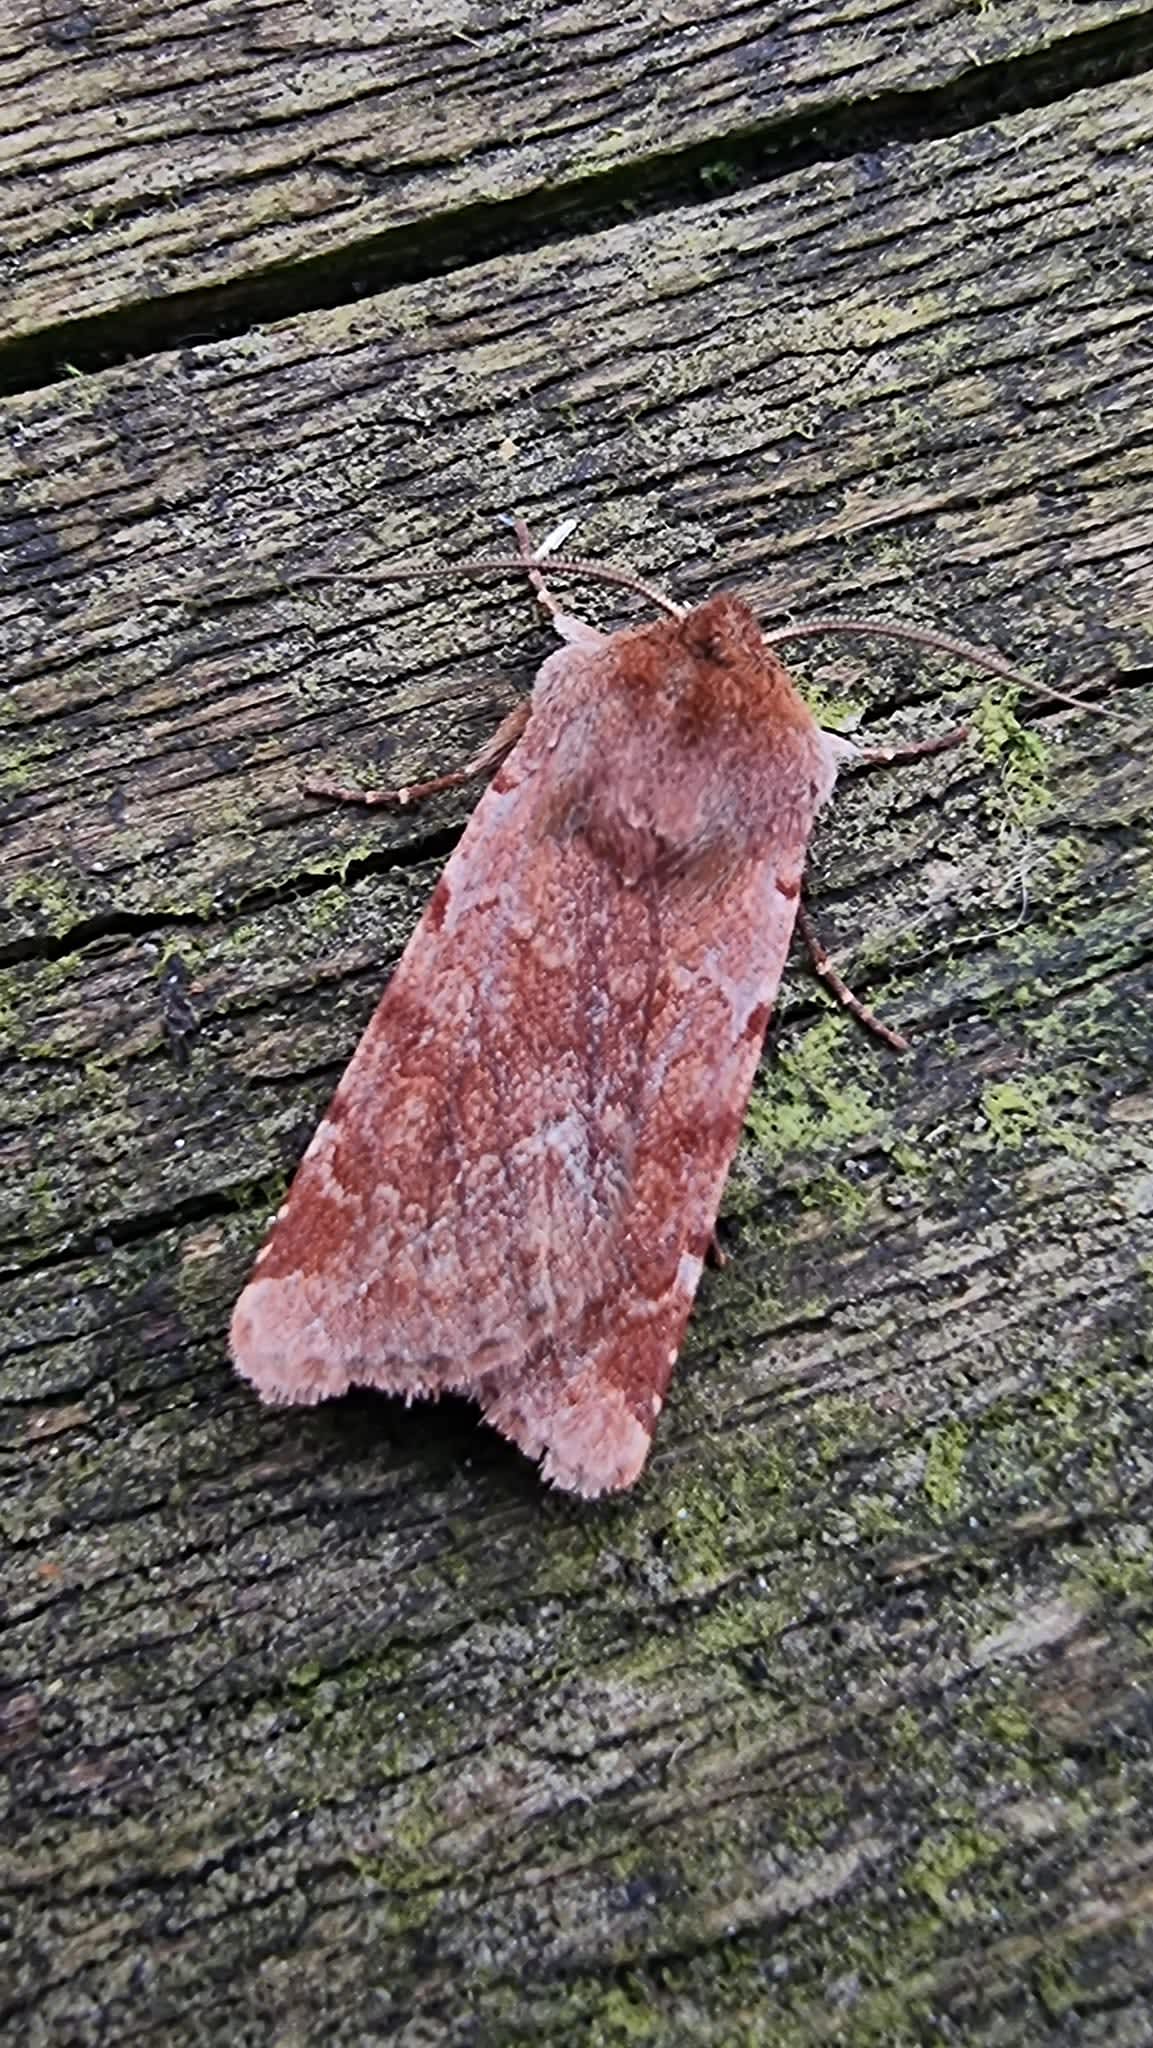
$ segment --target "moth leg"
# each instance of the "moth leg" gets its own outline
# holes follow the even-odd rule
[[[494,772],[523,734],[530,718],[531,700],[527,698],[517,703],[501,722],[496,731],[475,756],[461,767],[417,784],[387,789],[365,789],[322,778],[307,780],[302,786],[306,794],[336,801],[371,807],[388,804],[406,805],[466,784],[470,781]]]
[[[859,770],[899,764],[959,747],[969,738],[971,727],[962,725],[923,740],[891,747],[860,748],[840,734],[823,732],[823,737],[831,746],[840,768]],[[797,925],[809,954],[814,971],[826,984],[839,1002],[855,1016],[863,1026],[896,1051],[908,1050],[908,1041],[886,1024],[854,994],[836,970],[820,941],[807,911],[802,903],[797,909]]]
[[[895,1050],[901,1052],[908,1050],[908,1041],[877,1017],[875,1013],[854,994],[836,970],[820,941],[804,904],[798,904],[797,925],[810,956],[814,971],[826,984],[839,1002],[854,1015],[863,1026]]]
[[[825,734],[826,739],[838,742],[837,751],[843,766],[852,769],[866,769],[897,764],[953,749],[963,745],[970,735],[971,728],[965,724],[926,739],[892,747],[859,748],[844,741],[843,735]]]
[[[552,535],[539,549],[535,548],[526,521],[518,516],[512,522],[520,556],[525,563],[525,571],[538,602],[548,617],[559,637],[568,643],[589,646],[602,645],[607,636],[564,610],[549,588],[536,562],[555,543]],[[559,533],[566,538],[563,527]]]

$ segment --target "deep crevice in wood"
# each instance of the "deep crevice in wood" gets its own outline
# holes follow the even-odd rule
[[[282,887],[263,888],[214,903],[211,913],[171,909],[158,912],[119,912],[87,918],[61,932],[30,934],[0,947],[0,970],[21,964],[60,961],[104,942],[154,937],[169,930],[204,929],[225,917],[232,919],[256,915],[275,906],[300,901],[332,888],[332,874],[298,873]],[[371,854],[349,859],[342,869],[342,880],[347,886],[366,877],[448,860],[463,828],[463,824],[433,829],[398,845],[386,846]]]
[[[726,192],[765,183],[818,163],[952,135],[1009,115],[1058,103],[1079,91],[1135,77],[1148,70],[1153,14],[1055,41],[1044,50],[979,67],[939,88],[888,93],[712,136],[707,141],[532,193],[472,205],[353,242],[339,252],[255,272],[238,283],[173,294],[50,327],[0,346],[0,394],[37,389],[71,373],[99,371],[140,356],[239,335],[252,326],[334,307],[516,251],[526,253],[555,241],[705,200],[714,194],[709,174],[723,159]]]

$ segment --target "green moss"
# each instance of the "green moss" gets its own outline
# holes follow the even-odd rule
[[[618,2048],[618,2044],[649,2041],[656,2036],[658,2029],[658,2016],[642,1996],[620,1987],[612,1987],[604,1994],[586,2037],[593,2048]]]
[[[1019,982],[1012,991],[1015,1007],[1033,1013],[1022,1018],[1021,1027],[1032,1045],[1045,1052],[1060,1054],[1067,1062],[1071,1049],[1075,1049],[1079,1066],[1087,1061],[1110,1065],[1115,1062],[1129,1022],[1119,1011],[1116,987],[1111,976],[1085,988],[1068,991],[1039,978]]]
[[[814,1404],[810,1420],[810,1434],[820,1466],[827,1468],[840,1464],[847,1453],[857,1454],[875,1447],[882,1422],[875,1407],[868,1402],[851,1396],[831,1394]]]
[[[924,1182],[931,1174],[931,1163],[925,1154],[903,1139],[898,1139],[889,1148],[888,1155],[896,1172],[916,1182]]]
[[[197,973],[207,957],[205,946],[182,930],[162,943],[153,966],[153,974],[156,979],[162,980],[173,960],[179,960],[189,974]]]
[[[319,890],[315,895],[297,907],[302,931],[313,937],[322,939],[346,929],[349,921],[349,898],[347,888],[343,887]]]
[[[1035,1734],[1035,1719],[1021,1706],[1009,1699],[1003,1699],[988,1707],[984,1714],[984,1728],[991,1740],[1009,1750],[1017,1757],[1031,1745]]]
[[[972,1488],[989,1502],[1005,1497],[1014,1501],[1016,1512],[1048,1512],[1067,1499],[1082,1508],[1091,1501],[1115,1509],[1126,1481],[1126,1449],[1133,1432],[1133,1411],[1142,1409],[1147,1396],[1144,1365],[1130,1354],[1126,1338],[1096,1357],[1038,1386],[1030,1385],[1017,1400],[995,1403],[975,1426],[971,1458]],[[1083,1578],[1086,1559],[1106,1541],[1102,1535],[1087,1546],[1080,1544],[1070,1551],[1070,1569]]]
[[[917,962],[918,978],[923,977],[925,937],[916,920],[909,920],[907,924],[886,931],[864,932],[855,950],[854,974],[875,976],[881,971],[892,971],[908,960]]]
[[[11,909],[31,912],[41,926],[56,936],[62,935],[77,923],[83,913],[81,904],[73,888],[49,865],[17,876],[8,887],[8,903]]]
[[[17,1049],[19,1058],[30,1063],[52,1062],[68,1058],[67,1051],[49,1040],[22,1039]]]
[[[862,1223],[871,1206],[871,1197],[867,1188],[852,1180],[844,1173],[830,1167],[809,1181],[803,1194],[806,1206],[834,1215],[849,1229]]]
[[[1096,855],[1091,843],[1068,834],[1048,839],[1045,849],[1045,859],[1058,886],[1067,892],[1078,891],[1085,877],[1086,868]]]
[[[958,1903],[954,1895],[955,1888],[972,1870],[998,1856],[1003,1846],[1000,1838],[975,1826],[946,1826],[935,1831],[922,1842],[904,1874],[903,1883],[909,1891],[921,1894],[943,1913],[955,1910]]]
[[[886,1730],[890,1745],[903,1755],[914,1755],[922,1749],[924,1740],[922,1718],[909,1706],[900,1706],[888,1718]]]
[[[1103,1595],[1111,1603],[1144,1605],[1153,1594],[1153,1534],[1141,1522],[1127,1522],[1103,1534],[1098,1542],[1078,1554],[1075,1567],[1078,1580],[1094,1596]]]
[[[860,724],[866,705],[864,699],[846,695],[838,695],[826,689],[820,682],[806,679],[803,692],[806,704],[815,720],[824,730],[847,734],[852,733]]]
[[[1011,1152],[1042,1145],[1062,1150],[1074,1157],[1084,1157],[1090,1148],[1087,1132],[1055,1115],[1051,1106],[1055,1096],[1068,1082],[1067,1072],[1058,1076],[1045,1076],[1026,1073],[1005,1081],[987,1084],[981,1091],[980,1110],[985,1129],[975,1139],[978,1149]]]
[[[713,1583],[732,1569],[735,1553],[750,1542],[773,1506],[787,1498],[797,1477],[794,1465],[780,1445],[766,1443],[762,1437],[739,1433],[712,1450],[706,1471],[679,1468],[664,1495],[666,1556],[679,1584]]]
[[[1029,1139],[1034,1139],[1049,1120],[1049,1103],[1053,1089],[1052,1082],[1025,1074],[1020,1081],[993,1081],[981,1090],[981,1109],[989,1137],[989,1145],[998,1151],[1015,1151]]]
[[[1040,1957],[1034,1965],[1032,1973],[1033,1987],[1040,2002],[1051,2019],[1059,2020],[1077,2003],[1080,1995],[1078,1986],[1058,1941],[1051,1951]]]
[[[788,1168],[794,1174],[808,1162],[839,1156],[853,1140],[875,1133],[882,1123],[882,1114],[859,1082],[845,1076],[852,1069],[845,1052],[845,1022],[839,1013],[821,1018],[757,1080],[746,1114],[746,1130],[769,1170],[776,1173]]]
[[[35,757],[31,752],[13,747],[0,751],[0,792],[12,798],[39,781],[40,769]]]
[[[866,1543],[877,1544],[898,1533],[903,1526],[901,1517],[891,1499],[877,1497],[859,1498],[854,1504],[854,1515],[859,1535]]]
[[[335,872],[342,888],[347,886],[349,873],[356,864],[372,857],[379,849],[379,843],[368,837],[358,837],[346,848],[335,862],[310,863],[305,872],[316,878],[326,879]]]
[[[1014,830],[1033,826],[1051,807],[1049,751],[1041,735],[1021,723],[1016,714],[1021,692],[1015,684],[999,684],[985,692],[970,721],[985,757],[996,770],[1000,786],[1004,823]]]
[[[54,1174],[39,1169],[30,1176],[22,1192],[22,1217],[25,1235],[33,1245],[53,1235],[58,1227],[63,1207],[61,1195]]]
[[[922,1491],[937,1515],[942,1518],[954,1512],[961,1498],[961,1481],[969,1446],[969,1432],[961,1420],[953,1419],[936,1429],[930,1438],[922,1483]]]
[[[285,1675],[285,1685],[298,1691],[312,1691],[324,1676],[322,1664],[314,1661],[290,1669]]]

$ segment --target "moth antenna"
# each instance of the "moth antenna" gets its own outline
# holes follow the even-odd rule
[[[370,577],[376,581],[441,580],[464,576],[509,575],[523,577],[528,570],[547,571],[550,578],[561,576],[587,579],[627,589],[645,598],[656,608],[675,618],[685,617],[685,608],[677,605],[662,592],[632,572],[616,566],[585,559],[555,559],[535,555],[511,557],[476,557],[451,565],[430,565],[416,564],[374,569]]]
[[[774,647],[790,640],[833,633],[898,639],[917,646],[956,657],[1014,683],[1028,693],[1041,695],[1068,706],[1105,717],[1110,715],[1107,708],[1026,675],[995,653],[940,633],[894,623],[854,618],[817,618],[786,627],[769,636]]]

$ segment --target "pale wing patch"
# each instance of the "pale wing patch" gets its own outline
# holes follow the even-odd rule
[[[703,1260],[699,1257],[684,1251],[679,1258],[676,1278],[678,1287],[692,1302],[703,1270]]]
[[[481,1387],[476,1390],[487,1419],[530,1457],[542,1459],[542,1477],[558,1487],[590,1498],[632,1485],[648,1457],[655,1411],[651,1409],[648,1424],[636,1415],[623,1389],[587,1376],[574,1378],[546,1370],[538,1359],[531,1369],[511,1375],[511,1383],[490,1400]]]

